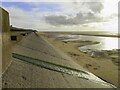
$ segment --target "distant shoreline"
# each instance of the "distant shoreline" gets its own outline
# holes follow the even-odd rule
[[[71,34],[71,35],[87,35],[87,36],[100,36],[100,37],[115,37],[115,38],[120,38],[120,34],[112,34],[110,33],[108,34],[108,32],[105,32],[105,33],[104,32],[101,33],[101,32],[90,32],[90,31],[85,31],[85,32],[69,32],[69,31],[68,32],[61,32],[61,31],[60,32],[45,32],[45,33],[52,33],[53,34],[54,33],[55,34],[55,33],[57,34],[60,33],[60,34]],[[44,33],[44,32],[43,33]]]
[[[94,35],[86,34],[75,34],[78,35],[85,35],[90,36],[94,36],[107,37],[113,37],[120,38],[120,35],[96,35],[92,34]]]

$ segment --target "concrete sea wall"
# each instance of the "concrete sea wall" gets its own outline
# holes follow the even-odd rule
[[[0,78],[2,74],[2,9],[0,7]]]
[[[3,9],[1,7],[0,10],[0,51],[1,49],[0,54],[0,72],[1,70],[0,75],[2,75],[2,72],[3,74],[9,65],[11,61],[12,54],[11,53],[11,47],[10,34],[10,30],[9,17],[9,13]]]

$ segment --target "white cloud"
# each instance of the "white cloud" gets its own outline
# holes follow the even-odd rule
[[[101,14],[106,17],[110,16],[111,14],[118,13],[118,4],[119,0],[105,0],[103,4],[104,4],[104,9],[103,9]]]
[[[9,12],[10,16],[10,23],[14,26],[23,27],[24,28],[28,28],[41,29],[39,28],[38,27],[38,25],[42,23],[44,23],[43,15],[45,15],[40,13],[41,12],[34,12],[36,11],[32,12],[34,11],[28,12],[27,12],[19,8],[9,7],[10,8],[6,7],[3,7]],[[42,25],[43,26],[39,26],[40,27],[44,26]],[[37,28],[36,26],[37,25]]]
[[[91,30],[96,29],[111,30],[116,30],[118,29],[117,20],[117,11],[118,9],[117,4],[119,0],[84,0],[69,0],[68,2],[64,0],[62,1],[63,0],[58,1],[61,3],[55,2],[58,0],[45,0],[44,2],[53,2],[60,5],[61,11],[53,12],[46,12],[40,11],[39,7],[37,7],[41,3],[29,3],[30,2],[42,2],[44,1],[42,0],[27,0],[24,2],[28,2],[29,4],[36,6],[36,7],[37,8],[33,8],[32,11],[30,11],[26,12],[26,11],[19,8],[13,7],[5,7],[10,14],[11,20],[10,20],[12,25],[15,26],[26,28],[31,28],[39,30]],[[62,26],[55,26],[45,22],[45,16],[52,16],[50,15],[57,16],[65,16],[65,20],[66,19],[75,19],[73,20],[75,24],[71,26],[72,22],[71,20],[68,21],[64,23],[62,19],[61,18],[62,22],[61,21]],[[75,18],[79,12],[80,14],[80,12],[85,15],[85,13],[87,13],[86,15],[90,12],[95,16],[92,22],[90,23],[81,23],[82,21],[80,23],[80,18]],[[99,22],[99,23],[95,21],[96,19],[96,17],[104,17],[103,21]],[[96,7],[96,4],[93,5],[93,2],[102,2],[102,3],[104,6],[103,10],[102,7],[99,3]],[[21,2],[21,0],[5,0],[3,1],[12,2],[17,2],[15,1]],[[85,3],[86,2],[91,2],[87,4],[85,4]],[[104,22],[105,18],[108,21]],[[87,20],[82,17],[83,19],[81,20]],[[81,2],[85,2],[83,3],[79,3]],[[66,24],[70,24],[69,26]],[[89,4],[92,3],[92,5]],[[99,7],[97,6],[100,5]],[[101,10],[101,14],[100,12]],[[76,22],[78,23],[75,23]]]
[[[46,16],[45,18],[47,23],[49,23],[49,24],[57,26],[62,25],[75,25],[88,23],[95,22],[100,22],[102,19],[103,18],[99,16],[101,15],[99,15],[102,9],[103,9],[103,5],[102,2],[80,2],[82,3],[78,2],[80,3],[65,3],[61,4],[60,2],[61,7],[62,6],[64,11],[60,13],[63,13],[63,15],[54,15],[56,14]],[[73,15],[70,14],[75,14]]]

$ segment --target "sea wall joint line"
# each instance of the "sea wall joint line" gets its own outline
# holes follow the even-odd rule
[[[89,74],[88,73],[81,70],[76,69],[64,66],[60,65],[45,61],[38,59],[37,59],[30,57],[18,54],[14,53],[12,55],[13,57],[18,59],[19,60],[25,61],[34,65],[39,66],[43,68],[44,68],[55,71],[67,74],[79,77],[85,79],[89,79],[85,77]]]
[[[12,57],[22,61],[24,61],[32,64],[46,69],[54,71],[59,72],[70,75],[75,76],[79,78],[80,78],[92,81],[97,83],[101,83],[102,85],[106,85],[106,86],[110,85],[110,86],[114,87],[112,84],[108,83],[108,84],[97,77],[89,74],[90,73],[88,73],[84,71],[80,70],[65,66],[53,63],[45,61],[38,59],[37,59],[30,57],[18,54],[14,53],[12,53]]]

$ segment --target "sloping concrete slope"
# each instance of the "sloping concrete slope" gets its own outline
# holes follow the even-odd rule
[[[52,46],[46,41],[43,38],[39,37],[33,33],[32,33],[26,37],[14,47],[13,53],[17,56],[14,56],[13,61],[10,67],[5,73],[3,76],[3,87],[6,88],[10,87],[11,88],[113,88],[113,86],[103,81],[91,73],[85,70],[77,64],[71,60],[71,58],[67,56],[59,50]]]

